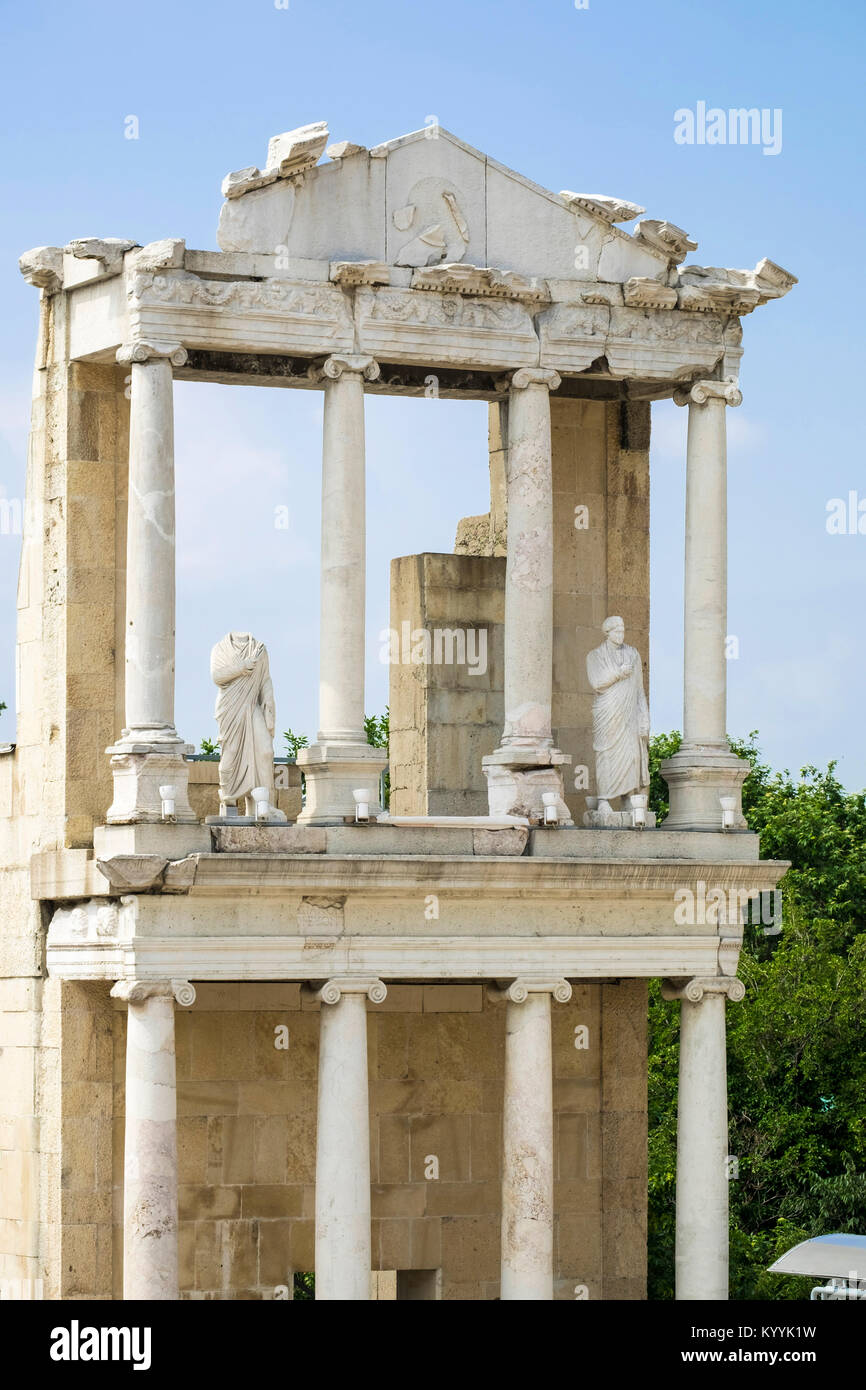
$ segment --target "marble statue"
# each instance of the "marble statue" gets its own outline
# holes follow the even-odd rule
[[[638,651],[625,643],[624,623],[620,617],[611,616],[601,626],[607,640],[588,653],[586,661],[587,676],[595,695],[593,703],[593,746],[596,762],[597,813],[601,817],[612,815],[611,799],[644,793],[649,784],[648,752],[649,712],[643,685],[641,661]]]
[[[215,709],[220,744],[219,789],[221,814],[236,806],[239,799],[245,796],[247,816],[251,818],[256,814],[253,789],[264,789],[267,794],[267,820],[285,821],[285,814],[274,807],[273,739],[275,726],[275,705],[266,647],[249,633],[230,632],[213,647],[211,655],[211,677],[219,689]]]

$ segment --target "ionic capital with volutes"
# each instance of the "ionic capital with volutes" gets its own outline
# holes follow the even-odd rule
[[[525,1003],[531,994],[550,994],[558,1003],[567,1003],[572,995],[572,988],[570,983],[562,977],[535,977],[523,976],[515,979],[509,983],[488,986],[488,998],[492,1001],[504,1000],[514,1003]]]
[[[322,362],[312,365],[307,372],[311,380],[319,381],[323,379],[338,380],[345,374],[357,374],[367,381],[375,381],[380,375],[380,365],[371,355],[356,353],[332,354]]]
[[[304,994],[322,1004],[336,1005],[344,995],[366,995],[370,1003],[381,1004],[387,996],[387,987],[383,981],[376,977],[334,977],[321,986],[304,986]]]
[[[510,380],[511,389],[521,390],[533,385],[539,385],[547,387],[550,392],[558,389],[561,383],[561,378],[558,372],[551,368],[522,367],[513,373]]]
[[[188,354],[185,348],[177,342],[159,341],[135,341],[123,345],[117,350],[116,359],[119,364],[140,364],[155,360],[167,359],[174,367],[181,367],[187,362]]]
[[[117,981],[110,991],[111,997],[120,999],[130,1004],[141,1004],[152,998],[172,996],[177,1004],[183,1007],[190,1007],[195,1002],[196,994],[194,986],[187,981],[178,979],[166,980],[144,980],[133,978],[125,978]]]
[[[679,388],[674,391],[673,400],[678,405],[704,405],[711,400],[720,400],[728,406],[735,407],[740,405],[743,398],[736,379],[731,378],[724,380],[704,380],[692,383],[690,387]]]
[[[692,1003],[700,1003],[706,996],[717,995],[725,996],[732,1002],[741,1002],[745,995],[745,986],[742,980],[735,977],[695,977],[687,981],[677,980],[662,980],[662,996],[667,1000],[679,1000]]]

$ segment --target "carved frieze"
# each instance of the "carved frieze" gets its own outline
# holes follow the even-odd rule
[[[127,934],[123,929],[127,925],[128,907],[133,899],[123,896],[120,900],[90,899],[73,907],[58,908],[54,913],[49,924],[48,944],[53,947],[64,945],[78,945],[89,942],[115,941]]]
[[[619,307],[614,302],[608,306],[598,301],[587,304],[557,304],[539,318],[542,363],[565,373],[585,372],[597,359],[605,357],[613,376],[670,379],[698,370],[706,371],[717,362],[725,350],[723,318],[715,314],[695,316],[682,314],[674,309]],[[656,297],[665,287],[656,284],[652,292]]]
[[[174,337],[190,348],[267,350],[311,356],[324,350],[351,349],[353,337],[351,312],[341,291],[335,285],[274,279],[228,281],[202,278],[185,271],[163,274],[146,272],[133,275],[128,284],[130,321],[134,337]]]
[[[523,304],[508,300],[416,289],[360,290],[356,295],[355,310],[359,347],[383,360],[466,365],[516,367],[537,363],[538,343],[530,313]]]
[[[686,267],[673,287],[650,277],[632,276],[622,284],[598,282],[575,287],[575,301],[546,302],[547,284],[494,268],[452,263],[414,270],[411,288],[382,283],[390,268],[378,261],[333,262],[330,281],[208,277],[180,269],[130,270],[127,256],[128,343],[173,343],[194,350],[276,353],[308,360],[353,351],[393,364],[508,370],[541,365],[569,374],[583,372],[604,357],[613,376],[672,380],[700,373],[709,376],[721,361],[726,376],[736,376],[741,352],[741,331],[735,315],[752,307],[762,297],[783,294],[790,275],[768,262],[749,272]]]
[[[606,354],[611,371],[616,375],[627,376],[636,375],[657,378],[674,378],[699,370],[704,371],[715,365],[724,352],[723,319],[717,313],[693,317],[674,310],[650,310],[625,307],[611,310],[610,334]]]
[[[594,361],[605,355],[610,321],[611,309],[602,303],[580,305],[558,303],[540,317],[541,363],[559,370],[572,373],[586,370]]]

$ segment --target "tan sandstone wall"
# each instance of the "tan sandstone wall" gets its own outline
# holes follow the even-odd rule
[[[0,1278],[42,1279],[46,1297],[68,1287],[69,1264],[86,1272],[87,1260],[76,1243],[83,1223],[70,1207],[61,1239],[61,1165],[66,1186],[77,1158],[60,1161],[60,1134],[81,1095],[67,1096],[60,1084],[61,1071],[77,1068],[78,1024],[88,1012],[56,985],[42,980],[44,932],[41,907],[30,899],[29,861],[33,852],[92,844],[92,826],[110,801],[111,782],[104,750],[119,730],[123,671],[123,625],[128,408],[123,370],[115,365],[69,364],[65,357],[66,329],[64,296],[43,297],[27,465],[24,528],[18,587],[17,728],[15,752],[0,755],[0,1185]]]
[[[291,1290],[293,1272],[314,1269],[314,1196],[318,1005],[302,1002],[297,984],[199,985],[196,1005],[177,1014],[181,1286],[184,1298],[273,1298],[279,1285]],[[499,1180],[505,1005],[487,1002],[481,985],[391,985],[385,1005],[369,1007],[373,1268],[387,1270],[441,1269],[444,1299],[493,1299],[499,1291]],[[574,1299],[576,1286],[585,1284],[590,1298],[644,1297],[646,1141],[640,1078],[645,1077],[645,987],[642,982],[579,985],[570,1005],[553,1007],[556,1126],[556,1297]],[[123,1089],[126,1010],[114,1004],[114,1277],[100,1286],[103,1297],[122,1289]],[[575,1026],[589,1027],[589,1048],[575,1049]],[[275,1029],[288,1026],[289,1050],[275,1049]],[[439,1158],[439,1180],[424,1179],[429,1155]]]
[[[595,773],[592,749],[592,693],[586,677],[586,654],[603,640],[600,624],[613,613],[625,619],[627,641],[640,651],[648,690],[649,610],[649,402],[621,403],[551,398],[554,519],[554,651],[552,720],[556,745],[573,757],[572,770],[566,769],[566,799],[578,825],[585,809],[584,791],[575,791],[575,771],[585,767],[591,795]],[[414,629],[487,627],[488,667],[486,676],[471,675],[467,666],[399,664],[392,666],[390,688],[392,809],[395,814],[485,814],[488,807],[481,758],[497,746],[503,722],[504,543],[507,530],[504,463],[508,408],[493,404],[490,415],[491,513],[459,523],[455,555],[423,554],[392,561],[391,626],[396,632],[407,619]],[[575,527],[576,508],[587,508],[587,527]]]
[[[403,625],[409,623],[409,631],[453,631],[474,628],[486,630],[486,671],[474,670],[467,664],[418,664],[402,661],[390,666],[390,734],[391,814],[469,815],[487,813],[487,790],[480,760],[497,747],[504,717],[503,686],[504,559],[461,555],[422,554],[391,561],[391,629],[402,637]]]

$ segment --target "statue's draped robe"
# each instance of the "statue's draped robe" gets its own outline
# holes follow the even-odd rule
[[[593,703],[593,746],[596,757],[596,784],[598,798],[608,801],[615,797],[639,792],[649,785],[648,752],[649,713],[643,686],[641,661],[636,649],[607,641],[587,654],[587,676],[596,694]],[[615,679],[631,655],[633,661],[632,671],[625,679]]]
[[[219,776],[221,801],[232,802],[249,795],[253,788],[265,786],[271,798],[273,783],[273,735],[266,725],[264,706],[273,709],[274,699],[267,654],[263,645],[248,634],[230,633],[212,649],[210,675],[219,688],[215,710],[220,739],[220,757]],[[253,658],[255,663],[251,671],[244,670],[243,661]]]

